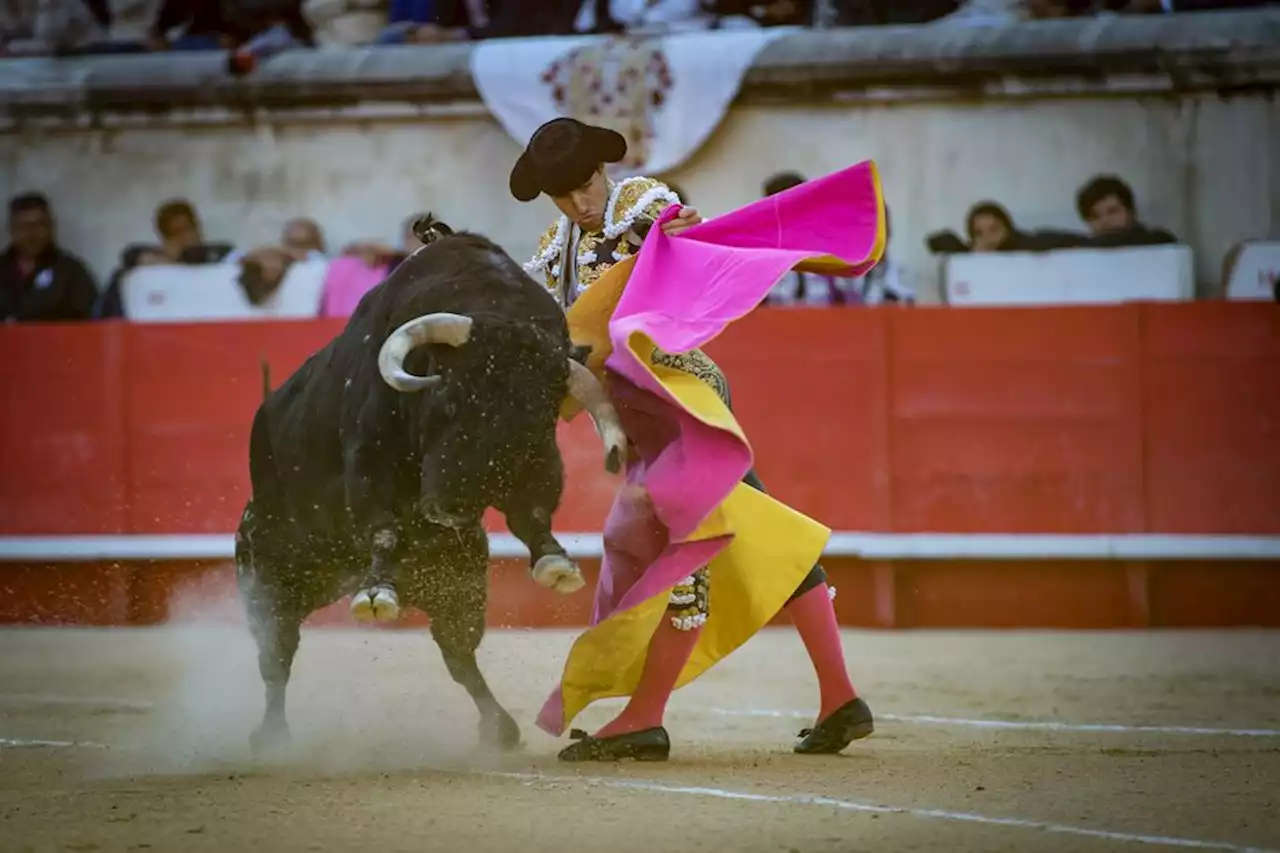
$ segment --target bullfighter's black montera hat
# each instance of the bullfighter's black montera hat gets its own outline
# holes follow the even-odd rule
[[[565,195],[587,183],[593,173],[601,164],[618,162],[625,156],[627,148],[625,137],[607,128],[588,125],[571,118],[558,118],[545,123],[534,132],[525,150],[512,169],[509,184],[512,195],[521,202],[531,201],[544,192],[550,195]]]

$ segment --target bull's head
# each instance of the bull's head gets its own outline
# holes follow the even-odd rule
[[[434,313],[415,318],[401,325],[385,341],[379,353],[378,363],[381,376],[392,388],[405,393],[419,392],[439,384],[443,380],[437,375],[421,376],[409,373],[404,366],[408,354],[416,348],[431,345],[463,346],[469,340],[473,324],[472,317],[450,313]],[[568,394],[587,410],[605,447],[607,470],[616,474],[620,469],[626,453],[626,439],[617,414],[604,389],[588,368],[570,357]]]

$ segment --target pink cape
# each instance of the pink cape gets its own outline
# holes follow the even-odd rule
[[[864,162],[711,219],[671,239],[657,226],[650,229],[608,328],[613,351],[606,362],[611,394],[641,459],[631,466],[604,529],[604,554],[591,625],[595,625],[668,591],[727,547],[730,536],[692,542],[683,541],[728,497],[752,465],[752,450],[739,433],[709,424],[685,407],[632,348],[632,336],[645,336],[667,353],[682,353],[706,344],[732,323],[757,307],[781,277],[800,264],[843,275],[861,275],[874,266],[884,248],[883,205],[874,163]],[[536,723],[556,736],[568,728],[561,683],[545,703]],[[635,500],[639,488],[648,493],[652,502]],[[676,214],[672,206],[658,219],[661,224]]]

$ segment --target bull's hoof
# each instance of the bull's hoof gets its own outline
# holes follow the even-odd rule
[[[586,585],[580,569],[575,563],[563,555],[549,554],[540,558],[532,569],[532,577],[538,584],[565,594],[576,592]]]
[[[264,723],[253,732],[250,737],[250,747],[252,755],[256,758],[269,758],[278,756],[286,751],[292,743],[291,734],[286,723],[268,724]]]
[[[506,712],[492,717],[482,718],[480,725],[480,742],[483,747],[491,749],[495,748],[505,752],[518,750],[521,746],[521,734],[518,724]]]
[[[391,586],[380,585],[369,589],[362,590],[353,597],[349,611],[358,622],[394,622],[400,617],[400,608],[397,594]]]

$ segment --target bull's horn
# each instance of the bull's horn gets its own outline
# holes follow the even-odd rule
[[[378,357],[378,365],[381,376],[390,386],[401,392],[415,392],[434,386],[442,380],[438,375],[418,376],[405,371],[404,362],[409,352],[418,347],[431,344],[442,344],[456,347],[467,343],[473,321],[470,317],[449,313],[434,313],[415,318],[403,324],[389,335],[381,348]]]
[[[626,439],[617,413],[601,384],[587,367],[570,358],[569,395],[579,402],[588,412],[605,447],[606,453],[606,469],[611,473],[619,473],[626,453]]]

